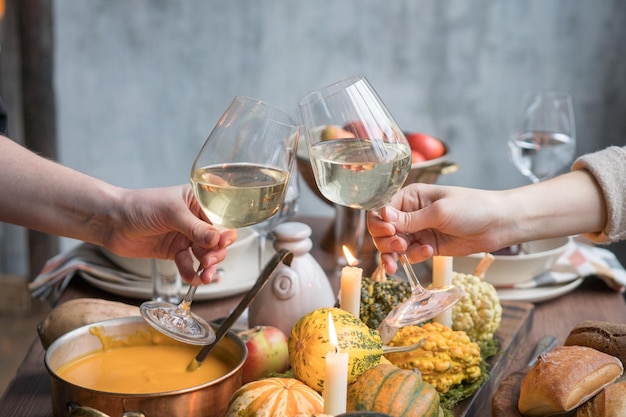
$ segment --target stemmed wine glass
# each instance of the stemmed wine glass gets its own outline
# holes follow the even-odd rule
[[[525,94],[521,121],[516,131],[508,141],[509,154],[513,163],[519,171],[534,183],[550,178],[569,165],[573,159],[575,151],[575,125],[573,107],[571,96],[565,92],[547,91]]]
[[[309,94],[300,101],[299,107],[314,175],[320,192],[329,200],[339,205],[376,212],[387,204],[404,183],[411,167],[411,151],[406,138],[377,94],[366,79],[361,76],[354,76],[335,83]],[[387,317],[385,322],[392,327],[400,327],[428,320],[450,307],[463,296],[459,287],[451,286],[430,290],[423,288],[404,253],[401,260],[412,287],[411,297],[393,309]]]
[[[298,210],[299,188],[298,177],[297,158],[293,164],[291,171],[288,187],[282,204],[280,209],[275,215],[264,221],[252,226],[257,234],[259,272],[263,269],[267,239],[270,232],[279,224],[288,220],[294,216]]]
[[[209,135],[192,165],[190,178],[196,199],[212,224],[224,228],[241,228],[257,224],[269,218],[278,212],[285,197],[299,137],[300,127],[289,115],[264,102],[249,97],[237,96],[232,102]],[[158,330],[177,340],[196,345],[208,344],[215,340],[215,333],[208,323],[190,311],[190,306],[200,279],[196,276],[181,303],[177,305],[165,302],[148,301],[141,305],[141,312],[147,322]]]

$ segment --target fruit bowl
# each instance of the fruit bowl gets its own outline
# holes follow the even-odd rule
[[[525,282],[546,271],[551,269],[560,256],[565,252],[572,239],[568,237],[555,238],[528,242],[521,245],[521,251],[515,255],[494,255],[494,260],[485,275],[485,280],[497,287],[506,287]],[[480,261],[484,256],[484,252],[461,257],[454,257],[453,265],[455,272],[472,274]]]

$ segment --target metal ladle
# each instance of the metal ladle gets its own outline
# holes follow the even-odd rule
[[[216,331],[216,337],[213,342],[203,347],[187,367],[187,371],[193,371],[199,368],[203,361],[224,336],[236,321],[273,274],[275,270],[282,262],[289,267],[293,258],[293,254],[286,249],[280,249],[266,265],[254,285],[248,292],[227,318],[224,320]]]

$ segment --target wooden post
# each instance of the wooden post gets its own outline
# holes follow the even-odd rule
[[[52,0],[21,0],[15,3],[18,8],[18,17],[21,60],[21,69],[24,143],[28,148],[45,157],[52,159],[57,159],[56,126],[56,113],[53,80],[53,63],[54,59],[53,36],[53,21]],[[28,235],[29,247],[29,274],[32,279],[37,275],[46,261],[59,252],[59,237],[30,230]],[[43,172],[41,177],[48,181],[54,181],[54,178],[47,178]]]

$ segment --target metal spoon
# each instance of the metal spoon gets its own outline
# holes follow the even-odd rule
[[[395,346],[383,345],[382,349],[384,354],[385,353],[402,352],[406,352],[418,349],[425,343],[425,338],[423,338],[416,343],[408,345],[400,346]]]
[[[256,282],[232,312],[222,323],[216,331],[216,338],[212,343],[205,345],[187,367],[187,371],[193,371],[199,368],[201,364],[208,355],[221,340],[231,327],[236,321],[273,274],[274,270],[278,267],[281,262],[289,267],[293,258],[293,254],[286,249],[280,249],[266,265]]]

